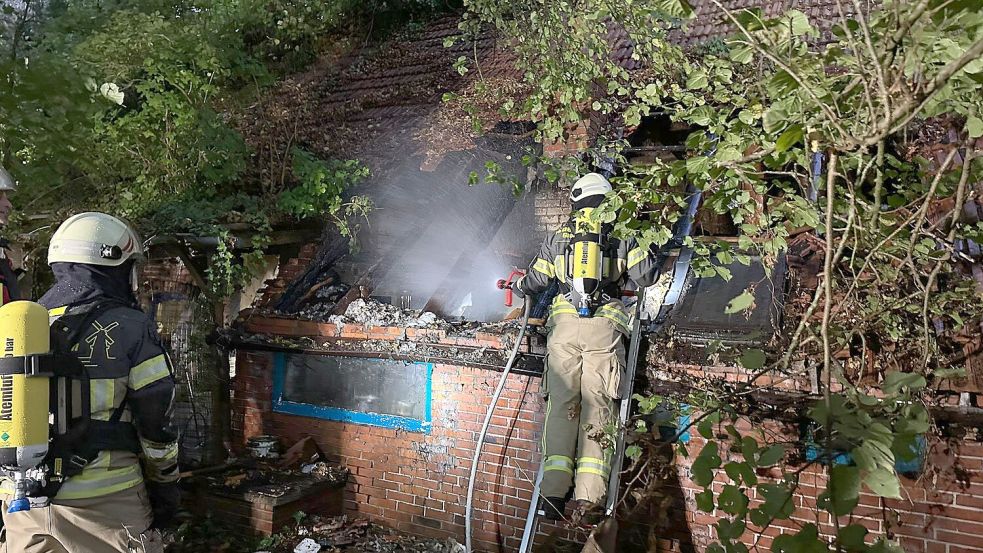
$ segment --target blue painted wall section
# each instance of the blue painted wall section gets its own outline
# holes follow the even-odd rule
[[[426,434],[430,433],[432,425],[432,392],[433,364],[421,362],[407,364],[424,366],[426,371],[426,390],[424,418],[420,419],[384,414],[355,411],[339,408],[287,401],[283,397],[285,376],[287,364],[287,354],[279,352],[274,354],[274,372],[272,398],[272,406],[274,412],[349,423],[397,429]]]

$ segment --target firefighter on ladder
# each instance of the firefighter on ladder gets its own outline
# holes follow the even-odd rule
[[[6,253],[8,244],[1,234],[0,237],[0,306],[19,298],[17,278],[12,265]],[[13,206],[8,195],[16,190],[15,179],[0,165],[0,232],[6,226],[13,210]]]
[[[657,276],[654,257],[632,239],[618,239],[611,234],[610,226],[596,221],[590,216],[613,188],[601,174],[589,173],[579,179],[569,193],[574,208],[568,221],[545,240],[538,256],[532,262],[526,276],[513,286],[520,296],[542,292],[555,279],[561,291],[553,301],[547,323],[548,331],[546,371],[544,381],[547,409],[543,439],[544,449],[543,477],[540,490],[545,518],[561,520],[570,488],[576,501],[575,516],[583,520],[603,507],[611,465],[611,452],[596,439],[605,427],[616,420],[615,405],[625,364],[623,337],[629,333],[629,317],[619,296],[627,278],[640,288],[649,287]]]

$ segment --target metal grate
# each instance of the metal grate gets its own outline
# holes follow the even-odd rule
[[[151,295],[151,311],[157,324],[162,343],[170,354],[177,384],[177,389],[172,422],[180,437],[180,462],[185,465],[196,465],[201,463],[207,441],[211,416],[211,392],[214,387],[214,379],[206,368],[212,365],[208,362],[211,351],[195,331],[196,322],[208,306],[185,294],[169,292]]]

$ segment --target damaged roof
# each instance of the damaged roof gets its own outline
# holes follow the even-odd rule
[[[688,0],[695,13],[694,17],[685,23],[684,27],[674,32],[671,36],[674,41],[684,46],[691,47],[713,40],[726,38],[734,34],[737,29],[730,21],[722,7],[735,13],[746,9],[760,9],[765,17],[775,17],[789,10],[798,10],[807,15],[811,23],[816,26],[827,36],[834,23],[841,16],[836,0],[719,0],[720,7],[712,0]],[[848,17],[854,15],[853,7],[847,2],[842,2],[843,13]]]
[[[515,82],[518,78],[510,60],[490,36],[481,37],[475,43],[458,41],[451,47],[444,47],[444,39],[460,35],[457,25],[459,20],[456,16],[439,19],[417,32],[408,32],[383,45],[323,59],[305,72],[288,78],[261,102],[250,107],[241,119],[240,128],[257,152],[286,152],[293,146],[299,146],[319,156],[327,158],[358,158],[375,171],[380,170],[394,150],[409,153],[423,152],[423,145],[413,139],[427,130],[429,116],[440,107],[443,93],[464,89],[474,78],[460,75],[452,65],[459,56],[478,58],[484,78]],[[262,175],[266,180],[276,175]],[[412,151],[405,150],[412,143]]]

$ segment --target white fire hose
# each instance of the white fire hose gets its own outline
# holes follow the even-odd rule
[[[468,488],[465,519],[466,517],[466,553],[472,553],[472,531],[473,497],[478,464],[490,422],[499,399],[503,391],[526,331],[532,303],[527,296],[524,302],[524,313],[520,330],[517,336],[512,350],[488,409],[478,439],[470,473]]]

